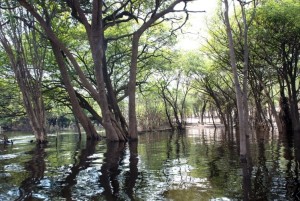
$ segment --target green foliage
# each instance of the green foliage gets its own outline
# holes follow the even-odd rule
[[[23,106],[22,108],[23,103],[22,102],[21,95],[14,77],[14,74],[10,68],[7,57],[4,52],[1,51],[0,54],[0,126],[5,127],[11,127],[13,122],[17,121],[21,117],[25,115],[25,112]]]
[[[271,39],[275,41],[281,40],[285,39],[287,41],[292,40],[292,42],[295,37],[299,37],[300,30],[300,26],[298,22],[299,22],[300,18],[299,12],[300,12],[300,1],[283,0],[285,1],[269,1],[265,3],[257,9],[255,29],[254,30],[261,34],[260,37],[261,40],[266,39]]]
[[[270,86],[274,90],[276,86],[278,87],[279,83],[285,81],[292,84],[293,80],[299,75],[299,65],[297,61],[299,56],[300,42],[299,44],[300,36],[300,27],[299,23],[300,17],[300,1],[287,0],[275,1],[271,0],[269,1],[265,1],[261,6],[257,8],[256,16],[250,34],[252,45],[251,43],[253,54],[253,70],[255,70],[257,76],[261,76],[260,80],[264,80],[266,86]],[[290,78],[286,79],[288,75]]]

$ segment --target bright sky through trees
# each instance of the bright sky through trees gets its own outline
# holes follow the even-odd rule
[[[201,42],[201,38],[205,37],[207,29],[207,22],[212,15],[214,14],[217,4],[217,0],[196,0],[192,2],[188,5],[188,10],[193,11],[206,11],[204,12],[194,13],[190,13],[190,17],[188,22],[187,24],[183,29],[183,35],[179,37],[179,42],[178,46],[180,49],[184,49],[188,50],[195,49],[199,47]]]

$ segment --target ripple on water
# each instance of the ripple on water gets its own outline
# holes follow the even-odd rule
[[[12,163],[14,164],[5,165],[4,168],[5,171],[14,172],[20,172],[24,171],[24,167],[18,164]]]
[[[5,160],[12,159],[18,157],[18,155],[14,154],[7,154],[3,155],[0,155],[0,160]]]
[[[7,201],[16,200],[16,199],[19,195],[19,191],[18,187],[12,187],[12,188],[8,186],[3,185],[1,190],[0,191],[0,200],[3,201]]]
[[[9,173],[0,173],[0,178],[12,177],[11,176],[11,174]],[[1,200],[1,199],[0,198],[0,200]]]

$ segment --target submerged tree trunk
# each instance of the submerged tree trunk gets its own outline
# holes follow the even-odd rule
[[[118,104],[117,98],[114,92],[113,85],[112,87],[112,82],[108,73],[107,63],[105,54],[103,54],[103,74],[106,86],[107,91],[107,95],[109,104],[109,108],[113,108],[112,109],[114,113],[115,119],[121,126],[126,136],[128,136],[128,126],[126,121],[122,113]],[[103,50],[105,53],[107,45],[107,41],[104,41],[104,45],[105,49]]]
[[[274,102],[271,97],[271,95],[269,91],[266,87],[262,80],[259,80],[259,81],[263,88],[264,94],[266,96],[268,104],[270,105],[271,112],[275,119],[275,120],[279,133],[282,133],[283,129],[282,121],[280,119],[278,112],[277,113],[276,108]]]
[[[299,110],[298,103],[298,94],[299,90],[297,89],[297,85],[299,73],[299,69],[298,65],[300,48],[299,41],[299,37],[295,36],[295,40],[296,41],[290,40],[296,44],[290,44],[285,41],[281,43],[280,54],[282,62],[282,68],[279,75],[283,78],[286,84],[285,87],[287,90],[288,99],[290,111],[289,112],[290,118],[292,122],[292,130],[295,131],[300,130]]]

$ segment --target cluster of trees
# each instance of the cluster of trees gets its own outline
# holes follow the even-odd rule
[[[46,141],[45,120],[45,102],[43,96],[43,92],[49,95],[54,93],[55,100],[58,96],[60,100],[67,99],[68,104],[74,115],[86,132],[88,138],[94,139],[98,138],[96,130],[87,114],[88,113],[105,127],[107,139],[111,141],[120,141],[137,138],[136,99],[136,86],[141,85],[149,72],[151,60],[160,54],[158,50],[169,42],[174,34],[186,21],[187,15],[186,6],[189,1],[180,0],[170,1],[108,1],[104,2],[96,0],[92,1],[36,1],[16,0],[16,1],[1,1],[1,36],[0,40],[4,51],[8,57],[10,69],[14,73],[17,85],[20,89],[24,107],[37,141],[42,142]],[[128,102],[128,118],[125,117],[121,110],[120,105],[121,101]]]
[[[276,1],[269,0],[265,1],[233,1],[230,3],[225,0],[215,20],[222,21],[222,24],[215,21],[210,27],[210,36],[204,48],[205,52],[210,59],[211,64],[209,69],[205,66],[197,70],[196,78],[199,88],[203,87],[203,91],[208,94],[208,97],[212,98],[221,119],[227,128],[232,128],[234,123],[238,123],[240,136],[240,151],[241,155],[246,155],[247,151],[247,137],[249,134],[249,122],[254,128],[267,130],[273,126],[273,118],[277,126],[279,132],[290,133],[299,130],[299,68],[300,28],[298,23],[299,17],[300,5],[298,1],[290,1],[288,0]]]
[[[98,135],[91,120],[95,120],[104,126],[108,140],[117,141],[137,138],[137,128],[152,129],[166,124],[173,129],[184,129],[186,116],[202,116],[206,110],[215,111],[229,132],[236,125],[245,130],[239,130],[242,138],[248,135],[248,124],[260,130],[273,128],[273,119],[280,132],[299,130],[299,82],[300,26],[300,3],[296,0],[273,0],[220,2],[220,7],[209,27],[209,37],[201,49],[190,52],[184,52],[174,48],[177,32],[185,23],[189,14],[184,8],[190,1],[91,1],[32,1],[21,0],[17,1],[1,1],[1,14],[0,39],[2,44],[1,55],[1,114],[15,116],[27,114],[38,141],[43,142],[45,134],[45,117],[63,107],[70,110],[86,132],[88,138],[97,139]],[[22,100],[25,107],[20,106]]]

